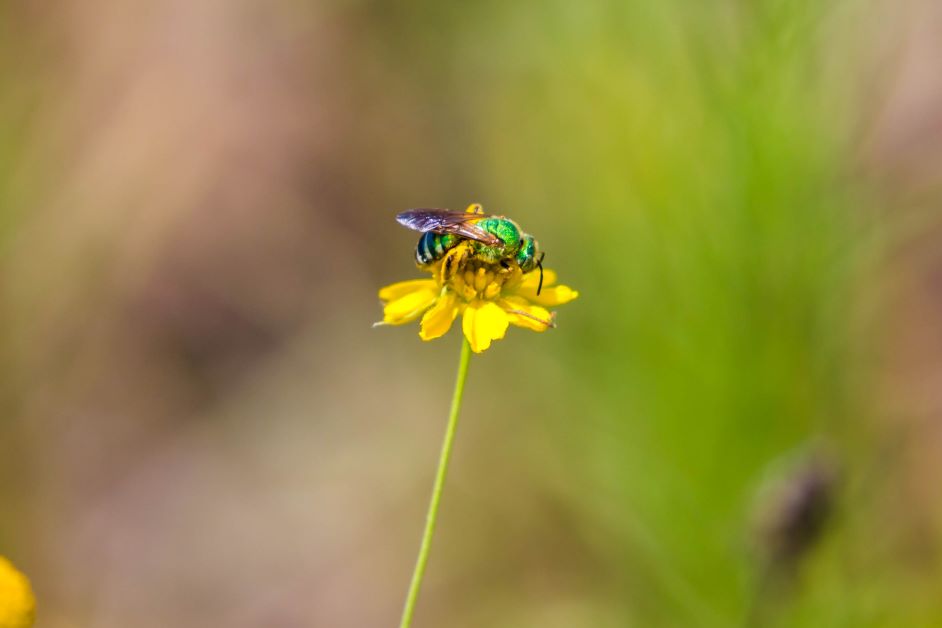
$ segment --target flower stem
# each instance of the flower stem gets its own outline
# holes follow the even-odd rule
[[[443,486],[445,481],[456,430],[458,417],[471,354],[471,346],[466,338],[463,342],[454,392],[443,444],[426,519],[426,523],[418,555],[399,628],[407,628],[411,626],[413,613],[418,595],[423,579],[436,524]]]

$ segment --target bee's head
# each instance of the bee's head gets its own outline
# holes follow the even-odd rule
[[[537,268],[540,268],[540,280],[537,294],[539,295],[542,287],[543,279],[542,261],[545,254],[540,252],[538,242],[530,235],[524,234],[521,238],[521,244],[515,258],[519,266],[524,273],[530,272]]]
[[[536,240],[531,236],[527,234],[522,234],[520,246],[516,254],[515,258],[519,266],[525,274],[533,270],[538,266],[539,246]]]

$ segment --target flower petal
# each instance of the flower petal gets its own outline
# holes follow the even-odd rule
[[[483,302],[478,300],[469,304],[465,310],[462,323],[463,331],[474,352],[479,353],[487,349],[493,340],[501,339],[505,335],[509,322],[508,315],[496,304],[492,302]]]
[[[421,324],[420,336],[423,340],[428,341],[439,337],[448,332],[457,314],[458,310],[456,303],[456,295],[449,290],[444,296],[440,297],[433,307],[426,312],[422,319]]]
[[[539,285],[540,277],[540,270],[535,270],[524,275],[520,286],[523,288],[533,287],[534,292]],[[556,272],[550,269],[544,269],[543,274],[543,287],[552,286],[557,280],[557,276]]]
[[[513,325],[535,331],[542,332],[554,326],[552,314],[544,308],[536,305],[532,305],[522,297],[508,297],[501,300],[500,305],[508,315],[509,321]]]
[[[537,286],[519,286],[513,293],[535,304],[551,307],[567,303],[577,298],[579,293],[567,286],[563,285],[548,287],[544,283],[544,287],[539,295],[535,294]]]
[[[400,325],[413,321],[434,304],[438,296],[438,290],[434,287],[434,283],[432,288],[422,288],[404,295],[386,304],[384,308],[384,324]]]
[[[409,293],[425,288],[434,289],[437,283],[432,279],[415,279],[395,283],[384,287],[379,292],[379,298],[386,302],[393,301],[402,297]]]
[[[0,555],[0,626],[13,628],[17,627],[26,628],[33,625],[35,617],[36,600],[28,578],[14,567],[12,563],[4,557]]]

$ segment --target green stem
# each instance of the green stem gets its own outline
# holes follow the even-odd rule
[[[411,626],[413,613],[426,568],[432,539],[436,525],[438,511],[455,435],[460,407],[472,349],[467,339],[463,339],[463,344],[452,402],[429,507],[427,512],[426,523],[418,555],[399,628],[407,628]]]

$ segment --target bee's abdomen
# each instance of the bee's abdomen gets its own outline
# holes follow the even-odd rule
[[[421,235],[416,247],[415,257],[418,264],[423,265],[429,264],[442,258],[448,250],[452,248],[459,242],[459,237],[452,234],[438,234],[431,232],[426,232]]]

